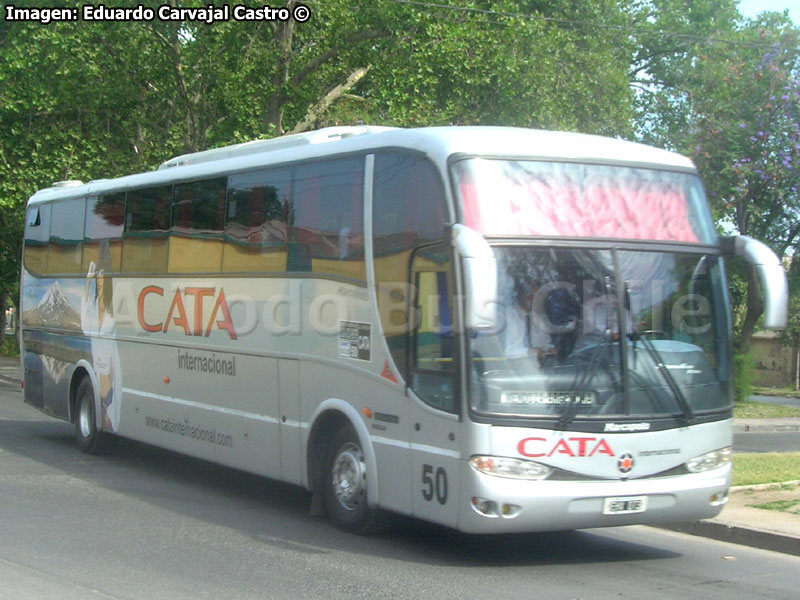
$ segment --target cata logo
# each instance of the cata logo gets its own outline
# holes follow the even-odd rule
[[[224,291],[221,287],[218,293],[214,287],[189,287],[176,289],[169,307],[163,318],[149,321],[145,318],[146,304],[150,295],[164,297],[164,288],[150,284],[139,293],[137,308],[139,324],[145,331],[167,333],[171,327],[182,328],[186,335],[209,337],[214,327],[227,331],[231,339],[236,340],[237,336]],[[206,320],[204,313],[204,301],[207,297],[213,300],[213,307]],[[193,310],[193,318],[190,320],[186,309],[187,303]]]

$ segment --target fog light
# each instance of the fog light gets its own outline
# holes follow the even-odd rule
[[[502,513],[501,513],[504,518],[513,518],[517,516],[521,511],[521,507],[517,505],[509,504],[503,504],[502,507]]]
[[[499,516],[497,503],[491,500],[475,497],[471,497],[471,506],[476,512],[484,516],[492,518],[496,518]]]
[[[723,491],[725,492],[717,493],[713,494],[710,498],[710,504],[713,506],[720,506],[726,504],[728,500],[728,490]]]

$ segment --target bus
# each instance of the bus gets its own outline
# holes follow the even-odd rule
[[[73,424],[78,446],[88,453],[106,452],[117,435],[308,488],[313,513],[326,512],[337,527],[358,534],[377,530],[393,512],[473,533],[526,532],[674,522],[713,517],[724,507],[731,482],[733,384],[730,312],[724,258],[738,254],[755,266],[764,289],[767,328],[781,328],[786,321],[787,285],[781,262],[764,244],[742,236],[718,236],[695,166],[681,155],[627,141],[573,133],[495,127],[391,128],[363,126],[330,128],[175,157],[153,171],[109,180],[60,182],[31,196],[27,205],[22,278],[22,363],[25,402]]]

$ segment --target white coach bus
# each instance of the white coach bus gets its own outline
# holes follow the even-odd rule
[[[450,127],[413,130],[357,127],[329,129],[180,156],[151,172],[110,180],[59,183],[34,195],[28,203],[24,247],[22,334],[25,402],[74,424],[79,447],[100,453],[118,435],[306,487],[338,527],[355,532],[373,531],[386,513],[403,513],[470,532],[521,532],[668,522],[711,517],[723,509],[731,480],[732,409],[731,318],[722,256],[739,253],[758,266],[766,296],[767,327],[778,328],[785,322],[787,291],[782,264],[763,244],[747,238],[718,237],[696,170],[688,159],[659,149],[595,136],[503,128]]]

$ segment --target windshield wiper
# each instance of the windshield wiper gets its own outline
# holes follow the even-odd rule
[[[592,348],[588,366],[583,370],[583,374],[573,387],[576,393],[569,401],[558,421],[557,428],[564,431],[574,420],[578,412],[577,395],[577,391],[583,388],[588,382],[592,381],[596,372],[599,367],[604,354],[613,341],[613,334],[608,328],[603,337],[603,342]],[[605,294],[610,297],[612,293],[612,287],[610,279],[607,275],[604,282]]]
[[[661,356],[646,333],[637,331],[632,327],[631,338],[634,342],[637,339],[642,341],[643,346],[661,374],[674,396],[683,414],[684,420],[687,425],[692,425],[695,421],[695,416],[682,389],[678,385],[661,358]]]
[[[574,392],[573,396],[571,397],[557,423],[558,430],[566,430],[567,426],[575,419],[578,411],[578,405],[577,398],[580,390],[584,388],[588,382],[592,381],[602,359],[602,355],[610,342],[607,340],[603,344],[599,344],[592,348],[590,358],[587,366],[583,371],[578,380],[573,384]]]
[[[634,344],[634,349],[637,340],[641,340],[644,347],[651,359],[655,364],[658,371],[662,376],[673,394],[683,414],[684,420],[688,426],[695,422],[695,416],[682,389],[678,385],[661,358],[660,354],[653,344],[646,332],[638,331],[636,327],[631,320],[629,337]],[[625,302],[627,310],[632,311],[630,286],[628,281],[624,281],[624,286]]]

